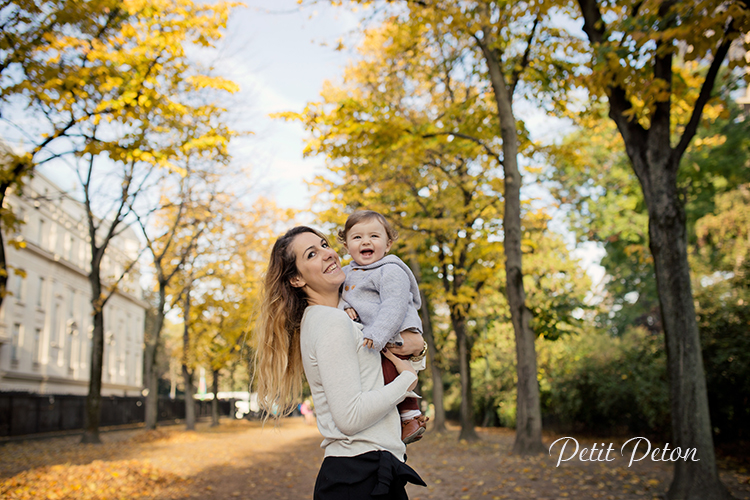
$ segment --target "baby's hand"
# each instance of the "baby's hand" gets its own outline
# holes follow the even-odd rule
[[[346,308],[345,311],[352,320],[356,320],[359,317],[355,309],[351,308]]]
[[[371,349],[373,348],[374,344],[373,340],[365,338],[363,342],[363,346],[364,346]]]

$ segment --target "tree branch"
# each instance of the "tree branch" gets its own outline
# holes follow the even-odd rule
[[[529,63],[531,49],[536,30],[540,21],[539,15],[535,19],[528,37],[526,48],[519,64],[514,70],[509,81],[510,94],[513,95],[521,73],[526,69]]]
[[[499,154],[494,151],[491,147],[481,140],[470,135],[458,132],[451,132],[448,131],[444,132],[438,132],[427,134],[422,135],[422,138],[431,138],[443,135],[451,135],[472,141],[478,144],[483,147],[488,154],[495,158],[497,162],[501,165],[503,165],[503,161]]]
[[[731,43],[731,39],[725,38],[723,42],[719,47],[711,64],[708,71],[699,95],[694,106],[692,115],[684,130],[678,145],[672,150],[672,161],[670,163],[676,169],[679,165],[679,161],[696,133],[705,106],[711,97],[712,91],[721,66],[728,53]]]

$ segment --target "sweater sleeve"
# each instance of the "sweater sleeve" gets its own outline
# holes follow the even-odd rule
[[[388,341],[397,334],[406,317],[410,302],[410,291],[411,285],[408,275],[396,265],[386,265],[381,268],[381,279],[379,284],[380,304],[374,321],[364,327],[364,337],[373,340],[373,349],[379,352],[383,349]]]
[[[352,334],[353,324],[347,315],[334,315],[326,327],[328,334],[319,336],[316,343],[316,351],[317,363],[323,389],[326,395],[333,420],[337,428],[346,435],[353,435],[375,424],[405,398],[408,388],[417,378],[413,373],[403,372],[388,385],[369,391],[364,391],[361,384],[360,369],[357,348],[366,348],[358,344],[356,336]]]

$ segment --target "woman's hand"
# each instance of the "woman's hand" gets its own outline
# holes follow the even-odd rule
[[[402,356],[416,356],[420,354],[424,346],[424,341],[422,335],[416,332],[405,331],[400,333],[403,341],[403,346],[396,346],[392,344],[388,344],[387,348],[395,354]]]
[[[386,348],[382,351],[385,356],[388,359],[392,362],[396,369],[399,374],[405,371],[413,373],[417,375],[416,371],[408,360],[404,360],[398,357],[391,352],[389,348]],[[417,384],[417,379],[409,386],[408,390],[411,391],[415,389]]]

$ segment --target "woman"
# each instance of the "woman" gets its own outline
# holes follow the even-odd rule
[[[420,477],[405,463],[405,446],[401,440],[401,423],[396,407],[416,387],[417,375],[410,363],[385,350],[384,354],[394,363],[399,374],[390,384],[384,386],[379,353],[364,346],[361,326],[353,322],[344,311],[338,309],[339,289],[345,278],[338,256],[320,232],[302,226],[291,229],[274,244],[266,277],[257,334],[256,369],[259,400],[267,411],[275,405],[281,406],[283,415],[293,408],[301,393],[303,369],[310,387],[326,455],[315,484],[315,500],[344,499],[406,499],[405,482],[424,485]],[[416,343],[422,344],[421,335],[404,337],[404,351],[411,351]]]

